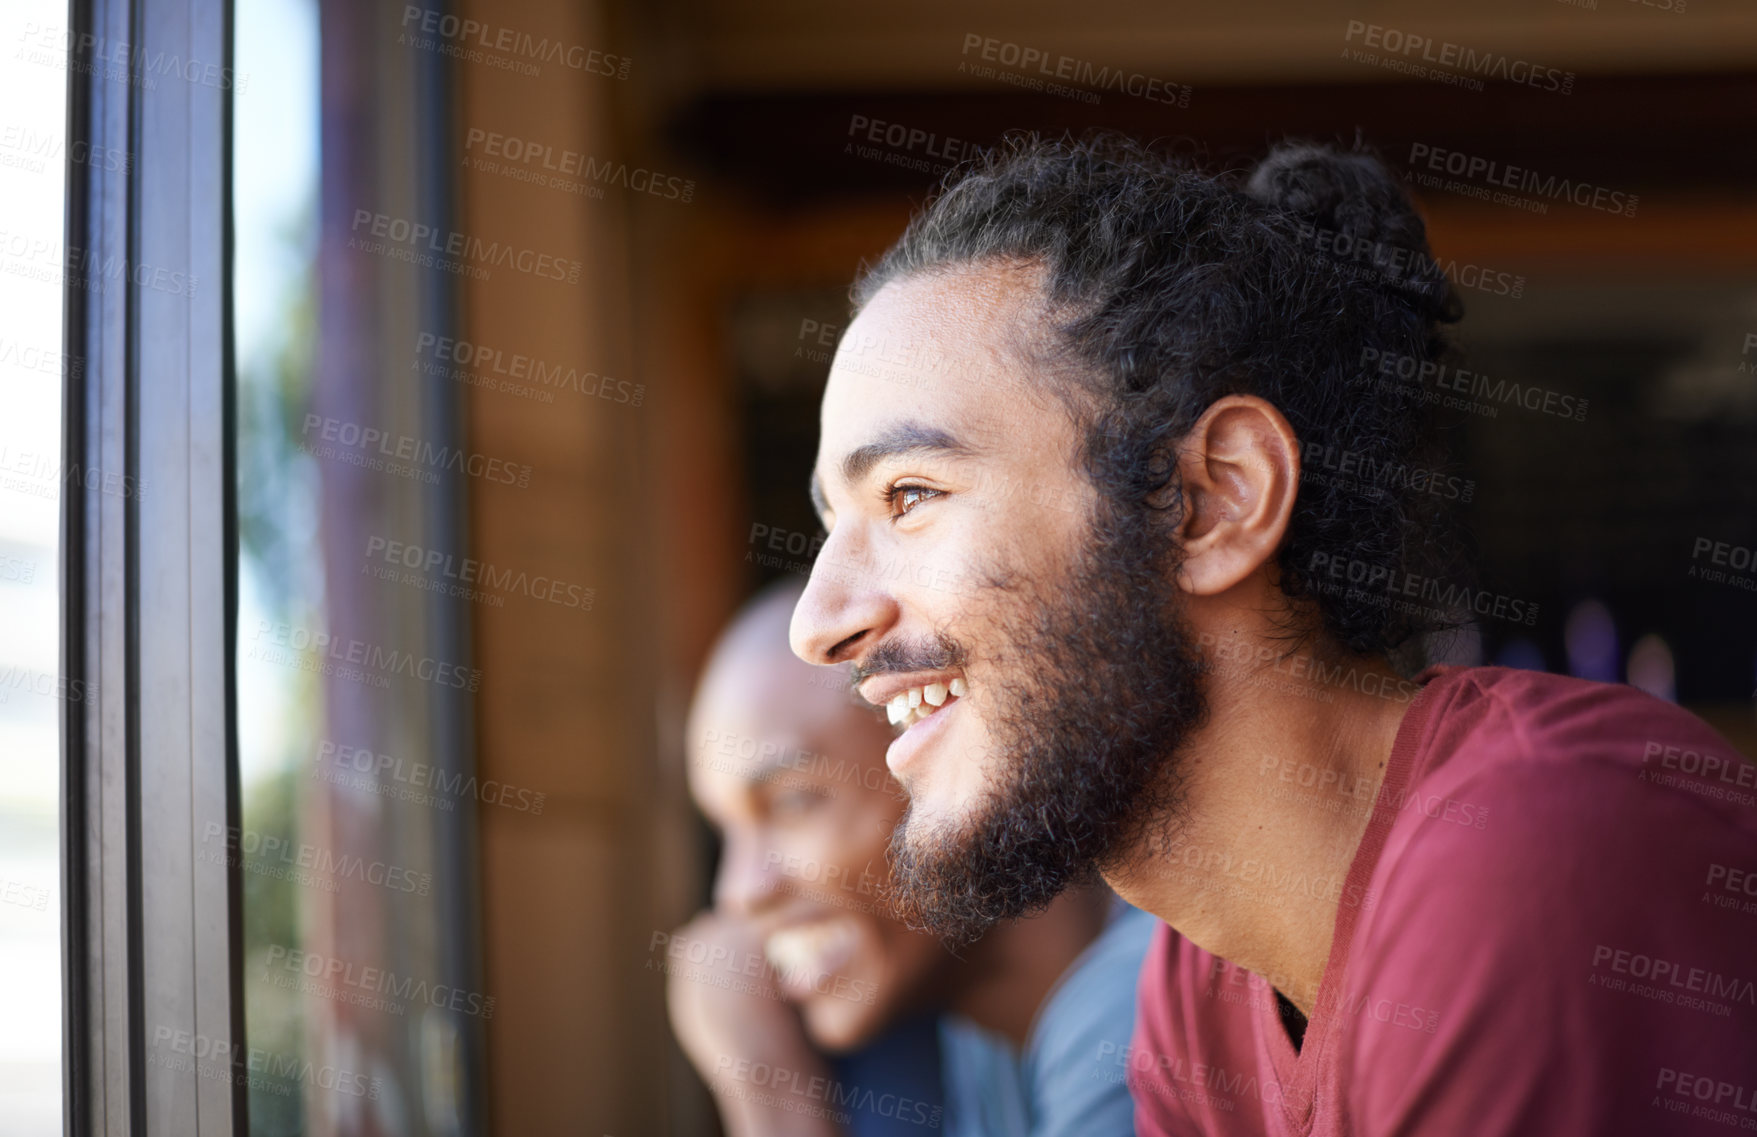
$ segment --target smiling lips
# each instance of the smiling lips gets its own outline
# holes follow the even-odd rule
[[[948,684],[936,682],[909,688],[893,697],[886,705],[887,718],[894,725],[911,726],[928,717],[943,705],[947,705],[966,693],[967,685],[962,677],[953,677]]]
[[[783,988],[796,996],[807,996],[818,989],[824,977],[830,976],[850,960],[858,939],[858,925],[851,917],[837,916],[783,928],[771,933],[765,944],[765,955],[778,974],[776,978]]]

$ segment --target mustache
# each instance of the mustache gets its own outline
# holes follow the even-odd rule
[[[871,652],[864,661],[849,668],[850,690],[857,691],[861,683],[876,675],[916,671],[962,669],[968,660],[968,653],[963,646],[942,632],[929,639],[910,640],[899,637],[886,640]]]

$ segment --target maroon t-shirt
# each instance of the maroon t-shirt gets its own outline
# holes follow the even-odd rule
[[[1223,962],[1161,925],[1140,974],[1137,1029],[1126,1063],[1139,1134],[1559,1137],[1757,1132],[1757,768],[1696,717],[1631,688],[1501,668],[1435,669],[1407,712],[1371,807],[1370,821],[1344,887],[1330,956],[1302,1047],[1295,1051],[1266,980]]]

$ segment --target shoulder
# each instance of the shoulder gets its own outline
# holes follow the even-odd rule
[[[1045,1018],[1051,1013],[1089,1019],[1095,1014],[1094,1005],[1133,1007],[1138,976],[1156,929],[1164,926],[1158,918],[1126,904],[1068,969],[1046,1003]]]
[[[1630,687],[1499,668],[1450,669],[1432,684],[1417,727],[1416,752],[1405,780],[1381,788],[1375,807],[1394,824],[1379,866],[1387,872],[1406,871],[1405,858],[1425,850],[1451,873],[1566,865],[1579,857],[1626,856],[1642,838],[1750,841],[1757,833],[1757,767],[1696,715]]]
[[[1040,1136],[1081,1133],[1132,1133],[1133,1108],[1119,1059],[1127,1053],[1135,1022],[1137,980],[1155,928],[1164,926],[1151,915],[1130,907],[1121,912],[1071,965],[1046,1001],[1034,1024],[1024,1057],[1032,1098],[1033,1134]]]
[[[1547,673],[1497,667],[1443,668],[1430,685],[1420,743],[1423,756],[1445,755],[1474,743],[1488,751],[1477,758],[1553,762],[1588,757],[1634,766],[1663,755],[1668,747],[1714,751],[1722,762],[1752,765],[1705,722],[1681,708],[1625,684],[1603,683]],[[1757,789],[1757,773],[1745,776],[1746,785]]]
[[[1050,1066],[1070,1052],[1103,1041],[1125,1046],[1133,1029],[1138,979],[1156,929],[1165,927],[1156,917],[1127,905],[1068,968],[1044,1002],[1033,1026],[1027,1050],[1027,1060]]]
[[[1412,1036],[1459,1032],[1514,1041],[1529,1052],[1565,1037],[1585,1058],[1605,1040],[1640,1029],[1671,1039],[1702,1020],[1677,1009],[1694,990],[1665,991],[1652,1000],[1620,992],[1637,967],[1675,968],[1687,989],[1693,975],[1750,977],[1748,919],[1715,893],[1757,846],[1757,807],[1740,803],[1735,785],[1749,765],[1710,728],[1685,711],[1630,689],[1569,679],[1478,669],[1452,679],[1434,713],[1443,718],[1450,704],[1466,711],[1476,724],[1397,795],[1382,796],[1378,807],[1399,810],[1374,871],[1348,956],[1348,1013],[1359,1021],[1363,1040],[1407,1046]],[[1669,745],[1700,773],[1709,753],[1742,765],[1718,767],[1732,782],[1658,778]],[[1757,993],[1742,984],[1704,1013],[1709,1020],[1757,1011]],[[1420,1009],[1400,1018],[1372,1021],[1383,1007]],[[1447,730],[1430,716],[1425,731]],[[1593,1028],[1564,1032],[1557,1023]]]

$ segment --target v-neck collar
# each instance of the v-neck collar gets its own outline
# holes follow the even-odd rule
[[[1316,1093],[1344,995],[1348,957],[1361,909],[1354,905],[1339,905],[1330,951],[1312,1014],[1307,1023],[1301,1047],[1296,1050],[1282,1022],[1272,988],[1256,1009],[1259,1033],[1264,1036],[1281,1090],[1280,1108],[1293,1133],[1309,1134],[1315,1115]],[[1423,734],[1435,702],[1430,692],[1456,667],[1436,667],[1425,670],[1417,680],[1423,682],[1400,723],[1367,826],[1347,872],[1344,896],[1365,896],[1388,836],[1400,813],[1393,803],[1403,801]]]

